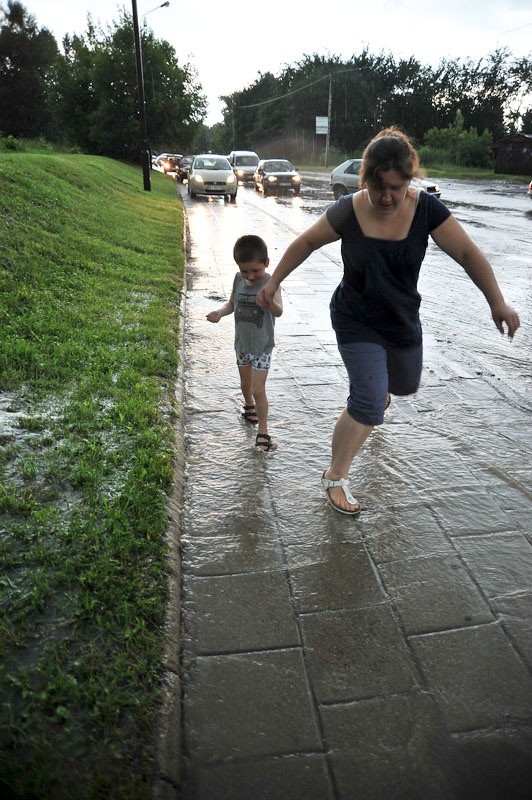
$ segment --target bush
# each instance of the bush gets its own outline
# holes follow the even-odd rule
[[[18,139],[11,135],[6,136],[8,137],[0,136],[0,148],[5,150],[14,151],[25,151],[26,149],[25,143],[20,139]]]
[[[493,159],[491,148],[492,144],[492,137],[488,130],[484,130],[483,134],[480,137],[475,129],[471,127],[469,131],[463,131],[459,137],[457,149],[457,163],[462,166],[475,167],[488,167],[492,165]]]
[[[486,129],[480,137],[477,131],[473,126],[468,131],[463,129],[463,115],[458,110],[454,123],[446,128],[432,128],[424,135],[424,145],[419,152],[422,162],[431,165],[446,163],[469,167],[490,167],[492,163],[492,156],[491,152],[492,138],[490,133]]]

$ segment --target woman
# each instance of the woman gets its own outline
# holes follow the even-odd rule
[[[290,244],[268,282],[257,295],[257,303],[268,309],[282,281],[314,251],[324,245],[340,239],[344,273],[330,303],[332,322],[341,356],[348,372],[350,388],[347,406],[336,422],[333,435],[331,465],[323,472],[322,485],[332,506],[341,513],[357,515],[361,506],[351,493],[347,479],[352,461],[375,426],[382,424],[390,393],[403,396],[415,393],[419,386],[422,367],[422,334],[419,316],[420,296],[417,291],[417,280],[430,235],[436,244],[460,265],[486,297],[497,329],[512,338],[520,324],[518,314],[505,303],[490,264],[443,203],[433,196],[410,187],[410,181],[417,173],[420,161],[410,139],[400,130],[392,127],[381,131],[366,148],[360,173],[361,192],[339,198],[313,225]]]

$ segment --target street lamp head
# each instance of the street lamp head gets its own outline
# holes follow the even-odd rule
[[[167,1],[155,7],[141,15],[141,19],[144,19],[147,15],[160,8],[164,8],[169,6],[170,4],[170,0],[165,0]]]

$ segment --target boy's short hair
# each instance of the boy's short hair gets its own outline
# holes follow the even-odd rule
[[[248,263],[257,260],[264,263],[268,258],[268,253],[267,246],[263,239],[259,236],[250,234],[241,236],[234,245],[233,254],[234,259],[237,264]]]

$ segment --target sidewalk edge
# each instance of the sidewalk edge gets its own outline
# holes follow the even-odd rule
[[[185,207],[178,190],[183,216],[183,242],[185,258],[183,280],[181,293],[179,333],[180,341],[180,354],[178,371],[174,390],[177,401],[178,417],[175,423],[175,449],[173,491],[169,498],[167,513],[169,522],[166,534],[169,571],[168,598],[164,624],[165,647],[163,656],[161,682],[162,698],[156,732],[155,752],[156,762],[156,775],[152,795],[155,800],[177,800],[182,779],[181,770],[182,711],[180,654],[181,632],[181,573],[180,540],[185,478],[185,421],[184,400],[185,390],[184,367],[184,342],[189,246],[188,222]]]

